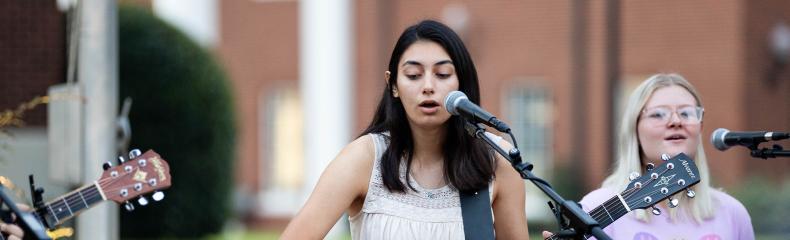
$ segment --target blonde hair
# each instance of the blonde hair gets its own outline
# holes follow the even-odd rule
[[[637,124],[642,111],[647,101],[655,91],[661,88],[672,86],[679,86],[685,88],[696,100],[697,106],[702,107],[701,100],[697,91],[688,81],[678,74],[672,73],[668,74],[657,74],[650,77],[638,86],[630,96],[622,117],[618,140],[617,161],[613,173],[605,179],[602,186],[613,189],[619,192],[627,187],[629,174],[633,172],[643,173],[642,167],[643,163],[641,149],[637,134]],[[696,192],[696,196],[692,199],[682,192],[675,195],[680,201],[680,205],[676,208],[669,208],[670,220],[678,221],[678,211],[683,210],[698,223],[714,215],[708,166],[702,144],[700,135],[696,136],[699,140],[696,156],[692,156],[698,168],[701,181],[691,188]],[[644,210],[635,210],[636,218],[645,222],[650,222],[650,215]]]

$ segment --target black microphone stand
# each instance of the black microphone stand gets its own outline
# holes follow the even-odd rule
[[[783,150],[782,146],[776,144],[771,147],[773,148],[765,148],[759,149],[758,146],[759,143],[753,144],[747,146],[750,150],[750,154],[752,157],[765,159],[769,158],[784,157],[790,157],[790,151],[786,150]]]
[[[0,209],[3,212],[4,218],[12,213],[16,215],[16,221],[25,233],[24,239],[52,240],[45,232],[45,228],[32,213],[24,211],[18,208],[12,198],[6,194],[4,186],[0,185]],[[11,222],[10,219],[3,219],[1,220]],[[6,205],[6,207],[11,210],[4,210]],[[1,235],[0,238],[4,238]]]
[[[563,199],[546,181],[535,176],[531,171],[533,167],[531,163],[522,161],[519,151],[512,133],[508,132],[515,146],[508,153],[492,140],[485,136],[485,127],[479,123],[475,124],[462,118],[466,125],[467,131],[472,135],[483,140],[492,148],[509,161],[522,178],[530,181],[554,201],[558,205],[553,210],[557,216],[563,216],[568,220],[565,222],[558,220],[560,225],[563,230],[557,233],[559,237],[564,238],[583,239],[589,235],[593,236],[600,240],[612,240],[609,236],[604,233],[598,222],[594,220],[591,216],[582,210],[577,203],[572,201]]]

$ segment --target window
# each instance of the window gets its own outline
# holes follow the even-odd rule
[[[510,122],[511,129],[516,139],[523,160],[532,163],[535,167],[532,172],[537,176],[544,179],[550,179],[553,167],[553,148],[552,144],[553,118],[553,105],[549,91],[544,87],[527,84],[518,84],[508,88],[505,93],[505,115]],[[535,204],[548,201],[544,193],[530,183],[526,183],[527,200],[526,211],[531,218],[548,219],[550,216],[545,204]]]
[[[304,164],[303,147],[303,122],[301,101],[297,89],[293,88],[281,88],[262,95],[259,99],[259,125],[260,160],[259,178],[262,186],[261,195],[258,199],[260,208],[260,213],[266,216],[292,216],[298,211],[302,202],[300,199],[303,182]]]

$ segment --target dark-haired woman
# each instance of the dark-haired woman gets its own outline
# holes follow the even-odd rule
[[[444,111],[443,100],[451,91],[463,91],[472,102],[479,104],[479,88],[476,70],[469,54],[459,37],[448,27],[438,22],[428,20],[409,27],[402,33],[395,46],[384,78],[386,85],[373,120],[361,136],[344,148],[325,170],[307,202],[282,235],[282,239],[319,239],[324,237],[344,211],[349,215],[352,239],[465,239],[460,203],[459,192],[489,188],[495,233],[498,239],[528,239],[523,180],[507,161],[490,150],[485,143],[465,133],[463,120]],[[500,144],[507,147],[507,143],[499,139]]]

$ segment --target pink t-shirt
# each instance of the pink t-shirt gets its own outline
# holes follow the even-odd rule
[[[623,240],[738,240],[751,240],[755,239],[750,217],[744,206],[734,198],[723,192],[713,189],[712,196],[715,206],[714,217],[705,220],[699,225],[691,218],[681,216],[679,222],[671,222],[665,204],[655,205],[662,211],[661,215],[651,217],[649,222],[644,222],[636,218],[634,213],[629,213],[607,226],[604,230],[612,239]],[[607,188],[601,188],[586,195],[580,202],[584,210],[588,212],[613,196],[617,193]]]

